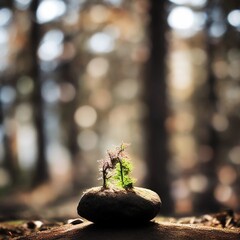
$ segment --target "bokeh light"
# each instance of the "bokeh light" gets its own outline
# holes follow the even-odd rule
[[[9,39],[9,35],[6,29],[2,28],[0,28],[0,46],[6,44],[7,44],[7,43]]]
[[[15,116],[16,114],[16,119],[21,123],[31,122],[33,115],[33,110],[30,104],[28,103],[24,103],[20,104],[16,110]]]
[[[54,80],[47,80],[49,81],[45,81],[42,88],[42,95],[44,100],[49,103],[53,103],[58,101],[60,97],[60,90],[58,84],[53,81]]]
[[[0,11],[0,27],[2,27],[8,24],[9,24],[10,20],[11,22],[12,15],[12,11],[10,9],[6,8],[1,8]]]
[[[168,0],[171,2],[175,4],[182,5],[189,5],[195,7],[204,7],[206,5],[207,1],[208,0]]]
[[[109,12],[107,8],[105,6],[101,5],[95,5],[91,7],[90,12],[90,17],[93,22],[97,24],[101,24],[101,23],[106,21],[107,20],[109,16]]]
[[[115,87],[114,91],[116,94],[118,96],[123,99],[129,100],[132,99],[136,98],[139,91],[139,86],[138,82],[133,79],[124,79]]]
[[[201,174],[197,174],[195,175],[190,177],[189,182],[189,186],[191,190],[192,191],[197,193],[201,193],[205,191],[206,190],[208,185],[208,181],[207,177]]]
[[[0,98],[1,102],[6,103],[4,104],[9,104],[13,103],[16,98],[16,92],[14,88],[10,86],[5,86],[1,88],[0,94]]]
[[[123,2],[123,0],[104,0],[104,2],[111,4],[114,6],[118,7],[119,5],[120,7]]]
[[[46,33],[43,38],[38,50],[38,55],[41,60],[46,61],[50,61],[54,60],[60,56],[63,52],[63,43],[62,45],[63,37],[63,33],[59,30],[55,29]]]
[[[233,26],[237,28],[240,28],[240,16],[239,18],[240,14],[240,10],[234,10],[229,13],[227,18],[229,23]]]
[[[227,118],[224,116],[220,114],[215,114],[213,117],[212,122],[213,126],[216,130],[222,132],[220,131],[225,131],[228,127],[229,124]]]
[[[17,82],[17,89],[21,95],[26,96],[30,94],[31,93],[32,93],[34,86],[33,80],[29,77],[27,76],[23,76],[19,78]]]
[[[230,198],[232,194],[232,192],[233,192],[231,187],[226,185],[219,184],[216,188],[214,194],[216,198],[219,202],[227,202]]]
[[[89,74],[90,75],[96,78],[102,77],[107,74],[107,72],[109,68],[109,63],[107,59],[105,58],[100,57],[96,57],[89,62],[87,66],[87,71]]]
[[[101,88],[93,92],[90,96],[90,100],[89,100],[92,105],[98,109],[103,110],[105,110],[109,108],[112,104],[112,96],[110,92],[107,89]]]
[[[211,36],[211,37],[218,38],[222,36],[223,36],[223,35],[226,31],[226,26],[221,23],[215,22],[217,23],[213,23],[210,28],[209,32]]]
[[[77,140],[79,145],[81,149],[87,151],[92,150],[97,147],[98,141],[98,135],[94,131],[86,129],[86,130],[81,131],[78,136]]]
[[[73,85],[67,82],[62,82],[64,83],[61,83],[59,87],[60,87],[60,97],[59,95],[60,101],[67,103],[67,102],[71,102],[76,96],[76,90]]]
[[[224,166],[223,166],[219,169],[218,174],[219,181],[224,185],[229,185],[233,184],[236,180],[237,178],[237,174],[236,170],[232,167],[228,165]]]
[[[32,0],[14,0],[14,3],[17,8],[21,10],[26,10],[29,6]]]
[[[37,18],[38,22],[42,24],[51,21],[55,20],[60,17],[64,15],[66,11],[66,5],[64,1],[60,0],[44,0],[42,1],[41,1],[39,6],[37,10]]]
[[[37,153],[36,142],[36,133],[35,128],[31,125],[20,125],[18,126],[17,135],[17,147],[19,156],[19,164],[22,169],[27,170],[32,169],[35,165],[36,157]]]
[[[52,142],[48,145],[47,149],[48,163],[51,171],[53,175],[53,177],[59,179],[59,183],[60,182],[62,181],[58,178],[64,178],[68,175],[71,170],[71,163],[69,151],[63,146],[60,143],[56,142]]]
[[[95,33],[89,40],[88,44],[90,51],[92,51],[94,53],[108,53],[112,51],[113,51],[114,47],[114,40],[112,36],[108,34],[103,32],[98,32],[100,33]]]
[[[93,107],[86,105],[84,106],[79,107],[75,113],[75,120],[77,124],[81,127],[85,128],[90,127],[94,125],[97,119],[97,114],[96,110]]]
[[[232,148],[229,153],[229,157],[232,163],[240,165],[240,146],[236,146]]]
[[[182,30],[186,30],[192,28],[194,23],[194,15],[193,11],[189,8],[185,7],[177,7],[173,9],[169,15],[168,20],[169,25],[173,28],[175,29]]]

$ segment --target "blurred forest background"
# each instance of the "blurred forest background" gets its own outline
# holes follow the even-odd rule
[[[131,143],[129,151],[135,167],[134,175],[138,180],[136,185],[148,187],[158,192],[163,201],[162,214],[184,214],[214,212],[224,207],[236,210],[240,210],[240,27],[240,1],[232,0],[88,0],[0,0],[0,7],[0,210],[1,214],[14,214],[25,205],[34,210],[51,209],[62,199],[62,203],[67,202],[70,195],[78,200],[84,188],[99,185],[97,160],[104,157],[107,149],[124,142]],[[76,204],[73,200],[70,209],[65,207],[65,212],[75,211]],[[63,204],[60,210],[55,210],[54,214],[59,214],[64,208]]]

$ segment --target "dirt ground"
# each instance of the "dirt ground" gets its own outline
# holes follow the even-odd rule
[[[200,216],[187,217],[183,218],[168,218],[159,216],[149,223],[142,226],[118,226],[116,227],[100,226],[93,224],[86,220],[78,218],[74,219],[68,219],[59,221],[55,220],[37,220],[17,220],[0,222],[0,240],[16,239],[20,240],[55,239],[90,239],[98,240],[105,239],[122,239],[126,240],[131,239],[158,239],[164,240],[173,239],[195,239],[240,240],[240,214],[230,210],[214,214],[207,214]]]

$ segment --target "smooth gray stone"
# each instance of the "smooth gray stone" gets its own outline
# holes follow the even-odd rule
[[[89,189],[85,192],[80,200],[79,204],[77,208],[78,214],[84,218],[92,222],[100,224],[106,224],[117,225],[121,224],[123,225],[136,224],[143,223],[149,221],[155,217],[158,213],[160,209],[161,203],[160,197],[154,192],[148,189],[136,187],[128,190],[122,189],[104,189],[101,187],[96,187]]]

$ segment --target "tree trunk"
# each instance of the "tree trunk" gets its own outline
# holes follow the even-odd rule
[[[4,106],[4,105],[5,104],[0,101],[0,126],[2,126],[2,135],[3,133],[2,143],[4,148],[3,165],[9,174],[11,179],[11,184],[14,186],[18,184],[19,182],[19,167],[17,159],[15,145],[16,141],[15,134],[15,130],[12,129],[12,133],[6,132],[10,130],[8,125],[8,130],[6,126],[5,127],[7,120],[5,119],[12,117],[13,107],[14,109],[13,103]],[[2,76],[0,84],[0,96],[2,93],[2,88],[5,84],[6,82],[6,78]]]
[[[33,181],[33,185],[35,186],[40,184],[46,182],[49,178],[48,168],[46,158],[45,140],[44,125],[44,112],[42,94],[41,96],[42,85],[40,75],[37,52],[39,44],[41,38],[40,29],[40,25],[36,21],[36,14],[37,8],[39,4],[39,0],[34,0],[36,1],[32,1],[31,7],[32,17],[33,15],[32,28],[30,34],[31,51],[32,59],[32,70],[31,74],[35,84],[34,89],[33,97],[34,111],[34,118],[37,134],[37,144],[38,148],[37,161],[36,168]]]
[[[172,210],[172,203],[169,192],[170,189],[168,177],[167,163],[168,159],[167,144],[167,135],[165,127],[165,122],[167,114],[166,83],[166,68],[165,64],[166,50],[167,46],[165,37],[166,29],[166,12],[165,7],[166,1],[162,0],[163,1],[151,0],[150,16],[151,20],[149,26],[149,31],[151,50],[149,60],[147,64],[147,69],[145,81],[145,100],[148,110],[148,115],[146,119],[145,126],[146,136],[145,140],[146,146],[146,160],[148,168],[148,175],[146,181],[146,186],[155,191],[161,196],[164,206],[162,214],[170,214]]]
[[[215,76],[213,72],[212,66],[214,59],[214,53],[216,46],[213,41],[209,35],[210,29],[212,22],[211,16],[213,11],[214,11],[215,7],[219,6],[219,1],[217,0],[208,3],[207,9],[208,19],[206,31],[206,48],[208,59],[207,67],[208,79],[207,83],[208,91],[208,97],[207,95],[209,105],[207,110],[209,114],[208,124],[206,122],[208,134],[208,140],[204,144],[208,145],[212,149],[213,153],[211,159],[207,162],[201,164],[201,170],[208,178],[208,186],[207,190],[199,195],[196,201],[195,207],[197,212],[208,212],[212,211],[215,212],[220,209],[220,205],[214,196],[214,192],[217,185],[217,175],[216,170],[217,170],[219,155],[218,157],[219,143],[219,136],[217,132],[212,124],[212,119],[214,114],[218,112],[217,106],[218,104],[218,97],[216,91],[216,80]],[[207,204],[205,203],[207,198]]]

